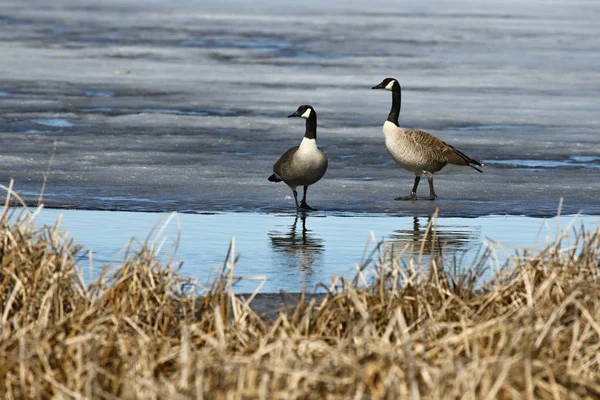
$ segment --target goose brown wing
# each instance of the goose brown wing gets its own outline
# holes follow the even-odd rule
[[[428,159],[432,159],[432,163],[437,163],[469,166],[481,172],[483,172],[475,166],[484,166],[480,162],[469,157],[455,148],[425,131],[419,130],[409,130],[407,133],[416,146],[420,148],[423,154],[427,154]]]
[[[273,172],[282,177],[285,177],[287,172],[291,165],[292,160],[295,154],[299,148],[299,146],[295,146],[286,151],[274,165],[273,168]]]
[[[480,172],[483,172],[475,166],[482,166],[484,165],[480,162],[467,156],[467,155],[458,150],[451,145],[442,142],[450,149],[448,158],[448,162],[452,164],[461,165],[467,165],[475,169]]]

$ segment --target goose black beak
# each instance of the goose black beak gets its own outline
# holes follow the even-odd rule
[[[289,114],[287,118],[298,117],[300,116],[296,113],[294,113],[290,115]]]
[[[386,87],[383,84],[383,82],[371,88],[374,89],[383,89]]]

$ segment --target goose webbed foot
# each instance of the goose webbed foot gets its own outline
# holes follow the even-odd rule
[[[433,181],[433,176],[431,173],[427,173],[428,183],[429,185],[430,193],[429,197],[423,199],[428,200],[435,200],[437,196],[435,193]]]
[[[297,208],[298,211],[317,211],[317,210],[311,207],[305,202],[301,202],[301,203]]]
[[[396,197],[395,200],[403,201],[410,200],[417,200],[417,197],[415,192],[410,192],[412,193],[408,196],[404,196]]]
[[[411,192],[409,196],[403,196],[395,198],[395,200],[417,200],[417,197],[416,192],[419,184],[420,178],[420,173],[415,176],[414,184]]]
[[[436,199],[437,197],[438,196],[434,194],[432,195],[431,195],[427,197],[424,197],[418,199],[420,200],[427,200],[432,201]]]

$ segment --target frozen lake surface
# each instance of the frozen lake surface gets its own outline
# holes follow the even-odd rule
[[[427,216],[438,206],[442,216],[481,216],[493,214],[552,216],[564,196],[564,213],[600,214],[600,1],[469,1],[343,2],[309,0],[285,5],[277,1],[152,1],[33,0],[0,2],[0,184],[14,177],[16,190],[33,203],[49,170],[44,202],[51,207],[112,210],[205,212],[209,211],[288,212],[293,207],[288,187],[267,182],[274,161],[288,148],[300,142],[304,129],[303,122],[284,118],[302,104],[311,103],[319,114],[319,142],[331,160],[324,179],[309,190],[309,204],[327,212],[384,213],[408,217]],[[391,103],[390,94],[369,89],[389,75],[398,78],[404,88],[401,125],[425,129],[487,165],[483,174],[472,171],[436,178],[437,202],[394,202],[394,197],[408,194],[414,177],[397,167],[385,151],[381,129]],[[311,218],[311,229],[326,219]],[[291,222],[286,220],[280,230],[285,233]]]
[[[224,262],[231,239],[235,236],[235,253],[240,255],[235,272],[236,276],[261,276],[267,278],[262,293],[273,293],[282,289],[289,292],[314,291],[318,283],[330,284],[332,274],[352,279],[364,256],[377,260],[378,254],[373,252],[377,243],[384,239],[383,251],[391,252],[402,262],[409,262],[410,257],[417,257],[423,243],[423,261],[439,254],[439,248],[432,245],[431,235],[425,235],[428,223],[428,218],[396,217],[377,215],[359,216],[312,214],[303,218],[294,214],[221,213],[211,214],[180,214],[164,226],[169,214],[152,213],[46,209],[41,212],[36,221],[38,226],[51,225],[62,215],[61,227],[73,238],[92,252],[92,276],[87,252],[82,252],[80,263],[86,280],[97,278],[103,265],[110,263],[117,266],[123,259],[124,249],[134,235],[137,239],[132,248],[138,250],[153,228],[157,231],[165,227],[156,243],[164,243],[159,256],[166,261],[172,258],[183,261],[180,271],[184,275],[197,277],[200,284],[208,284],[218,273]],[[437,220],[436,236],[443,245],[445,267],[450,269],[457,263],[466,270],[477,258],[478,252],[489,247],[493,250],[488,266],[487,276],[498,270],[517,249],[538,250],[550,243],[559,231],[584,226],[588,229],[596,229],[600,221],[598,217],[584,216],[564,216],[559,218],[545,219],[520,216],[489,216],[474,218],[460,218],[442,217]],[[239,293],[252,292],[262,280],[242,280],[233,289]],[[177,252],[173,253],[174,243],[178,243]],[[157,239],[157,235],[151,235],[150,241]]]

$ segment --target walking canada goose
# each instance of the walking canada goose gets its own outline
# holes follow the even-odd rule
[[[325,173],[328,165],[328,160],[326,154],[317,147],[317,115],[313,107],[309,105],[303,105],[298,108],[296,112],[287,117],[300,117],[306,119],[306,129],[303,140],[300,145],[289,149],[275,164],[273,168],[273,173],[267,180],[277,182],[283,181],[292,189],[297,209],[301,211],[315,210],[306,203],[308,186],[315,183],[321,179]],[[303,198],[300,204],[298,203],[296,187],[303,186],[304,190]]]
[[[384,89],[392,92],[392,106],[386,121],[382,124],[386,147],[392,158],[405,169],[415,173],[414,185],[409,196],[396,198],[396,200],[417,200],[416,192],[422,173],[427,176],[430,192],[429,197],[421,198],[427,200],[434,200],[437,196],[434,191],[433,178],[434,173],[450,171],[454,166],[463,167],[470,167],[482,173],[483,171],[476,167],[483,167],[482,163],[469,157],[452,146],[424,131],[413,129],[401,128],[398,123],[401,104],[401,88],[399,82],[393,78],[386,78],[379,84],[371,89]]]

